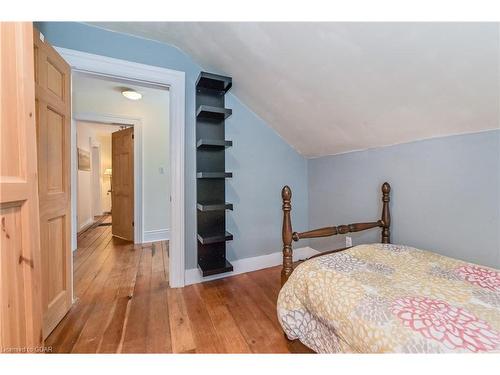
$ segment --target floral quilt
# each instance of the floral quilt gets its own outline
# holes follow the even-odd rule
[[[500,352],[500,271],[454,259],[406,246],[387,244],[358,245],[345,251],[314,258],[299,265],[294,271],[280,292],[277,307],[279,320],[289,339],[297,339],[318,353],[352,352],[369,353],[391,352],[408,353],[479,352]]]

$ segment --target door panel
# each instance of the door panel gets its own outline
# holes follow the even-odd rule
[[[65,217],[61,216],[52,219],[48,221],[47,229],[48,235],[48,241],[51,245],[46,258],[49,277],[47,292],[47,298],[46,303],[49,303],[57,298],[62,291],[66,290],[68,286],[65,284],[64,273],[59,270],[64,270],[65,266],[64,261],[65,252],[66,252],[64,241]]]
[[[41,277],[41,264],[39,230],[39,207],[36,176],[37,170],[34,79],[33,38],[32,23],[10,23],[0,22],[0,90],[1,94],[0,107],[1,116],[0,127],[0,150],[1,155],[0,172],[0,351],[8,351],[12,348],[33,348],[42,346]]]
[[[72,259],[70,241],[71,232],[70,211],[70,89],[70,68],[67,64],[48,43],[40,41],[39,33],[35,28],[34,35],[35,72],[36,82],[35,88],[37,123],[39,204],[40,210],[40,232],[42,260],[42,287],[43,333],[46,338],[71,307],[72,299],[71,272],[71,263]]]
[[[47,152],[47,193],[64,193],[64,189],[65,185],[63,169],[64,165],[60,162],[64,159],[66,135],[64,116],[54,111],[50,108],[47,108],[47,139],[51,140]]]
[[[133,127],[132,127],[112,133],[112,235],[131,241],[134,241],[134,148]]]
[[[64,72],[61,72],[57,67],[57,63],[54,64],[49,57],[47,60],[47,88],[54,94],[55,94],[58,99],[64,101],[64,84],[65,76]]]

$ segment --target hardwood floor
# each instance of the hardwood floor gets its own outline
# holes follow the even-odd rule
[[[276,302],[280,282],[279,267],[271,268],[177,289],[168,288],[168,242],[136,245],[111,237],[111,226],[93,226],[78,236],[78,247],[74,255],[74,286],[76,301],[70,311],[46,340],[45,345],[52,347],[53,352],[60,353],[273,353],[311,352],[299,342],[286,341],[276,316]],[[108,219],[102,218],[101,223]]]

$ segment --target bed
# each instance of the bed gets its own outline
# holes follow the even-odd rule
[[[278,296],[277,310],[279,321],[288,339],[298,340],[318,353],[378,353],[387,352],[410,353],[483,352],[500,352],[500,272],[494,269],[465,262],[408,246],[390,244],[390,184],[384,183],[382,187],[382,215],[380,220],[325,228],[299,233],[292,231],[290,215],[291,205],[291,190],[287,187],[283,188],[283,266],[281,276],[282,288]],[[363,245],[331,251],[315,256],[294,267],[292,260],[292,241],[374,229],[381,228],[381,243]]]

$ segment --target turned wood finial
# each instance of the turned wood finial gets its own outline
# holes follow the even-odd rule
[[[291,190],[289,186],[284,186],[281,193],[282,197],[283,223],[282,230],[283,250],[283,267],[281,273],[281,285],[285,285],[284,284],[293,271],[293,264],[292,257],[293,259],[292,246],[292,231],[290,211],[291,211],[291,200],[292,194]]]
[[[381,219],[383,224],[382,227],[382,234],[381,243],[390,243],[390,229],[391,219],[389,206],[391,186],[388,182],[384,182],[381,189],[382,193],[382,200],[383,204],[382,217]]]
[[[384,182],[381,189],[384,194],[389,194],[391,190],[390,184],[388,182]]]
[[[292,194],[290,187],[287,185],[286,185],[282,188],[282,192],[281,193],[283,202],[286,201],[290,202]]]

